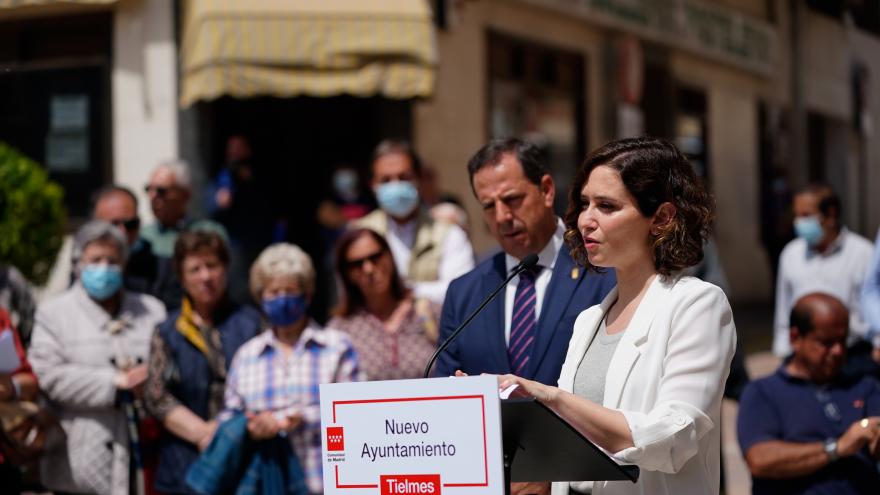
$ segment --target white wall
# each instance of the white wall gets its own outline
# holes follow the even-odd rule
[[[173,1],[130,0],[117,3],[114,19],[112,90],[113,174],[115,182],[131,187],[139,195],[141,219],[151,222],[152,216],[143,188],[153,167],[163,160],[176,157],[178,152],[177,91],[177,51],[175,43]]]

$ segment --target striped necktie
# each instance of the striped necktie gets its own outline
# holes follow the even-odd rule
[[[508,349],[508,355],[512,372],[521,377],[530,358],[536,333],[536,297],[535,280],[542,267],[536,265],[533,269],[524,271],[520,274],[512,310],[511,327]]]

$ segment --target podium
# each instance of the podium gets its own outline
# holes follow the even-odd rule
[[[505,489],[508,494],[510,482],[573,481],[613,481],[620,480],[636,482],[639,475],[639,467],[630,465],[620,465],[548,408],[533,398],[501,400],[501,409]]]
[[[509,481],[637,480],[639,468],[619,465],[546,407],[533,399],[499,400],[497,377],[485,375],[472,377],[348,383],[320,384],[324,492],[328,495],[500,495],[509,491]]]

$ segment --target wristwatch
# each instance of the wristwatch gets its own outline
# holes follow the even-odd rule
[[[833,463],[839,459],[838,447],[838,443],[836,439],[827,439],[824,443],[824,449],[825,453],[829,456],[829,461]]]

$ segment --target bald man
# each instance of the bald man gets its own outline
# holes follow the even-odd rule
[[[839,198],[828,185],[816,183],[807,186],[795,195],[793,204],[795,239],[788,243],[780,255],[776,288],[773,351],[779,358],[790,354],[788,317],[796,300],[801,296],[814,291],[821,291],[836,295],[850,310],[848,347],[862,342],[868,337],[869,329],[861,314],[860,294],[872,255],[873,247],[872,243],[860,235],[847,229],[843,224],[842,203]]]
[[[875,493],[880,483],[876,463],[880,455],[880,383],[870,377],[845,377],[840,373],[846,357],[846,343],[849,326],[849,310],[839,299],[824,293],[810,293],[797,300],[791,312],[789,337],[793,353],[773,375],[751,383],[743,393],[738,420],[738,438],[753,478],[753,494],[810,494],[814,493],[855,494]]]

